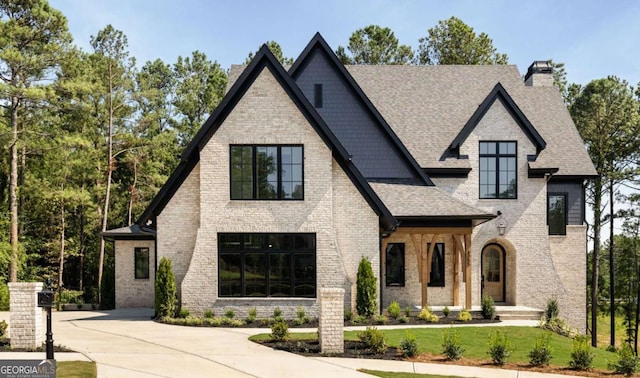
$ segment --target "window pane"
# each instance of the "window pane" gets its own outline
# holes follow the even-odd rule
[[[549,234],[554,235],[566,235],[566,195],[549,195],[548,206],[548,212]]]
[[[492,142],[491,143],[487,143],[487,153],[490,154],[496,154],[496,143]]]
[[[303,189],[304,187],[302,182],[294,182],[293,185],[294,190],[293,188],[292,198],[295,199],[303,199],[303,195],[304,191]]]
[[[291,147],[292,157],[291,163],[301,165],[303,164],[302,154],[303,148],[300,146],[294,146],[296,147]]]
[[[300,297],[315,297],[316,293],[315,287],[316,265],[315,254],[309,253],[296,253],[294,256],[294,295]]]
[[[293,294],[291,265],[291,254],[285,253],[269,253],[269,296],[290,296]]]
[[[386,286],[404,286],[405,283],[404,278],[404,243],[391,243],[387,245],[386,254]]]
[[[291,250],[292,246],[291,245],[291,238],[289,235],[281,234],[269,234],[268,237],[268,248],[272,251],[276,251]]]
[[[479,148],[480,154],[487,154],[488,150],[487,143],[485,142],[481,142]]]
[[[277,151],[277,147],[272,147],[262,146],[260,147],[256,147],[256,159],[257,169],[256,176],[258,192],[256,197],[259,199],[273,199],[277,198],[277,185],[278,175],[277,168],[278,162]]]
[[[310,251],[315,250],[315,235],[311,234],[298,234],[294,236],[295,244],[295,250],[300,251],[305,250]]]
[[[219,259],[219,281],[220,289],[219,287],[220,296],[242,296],[241,277],[241,255],[239,254],[220,254]]]
[[[219,249],[240,249],[242,246],[243,234],[220,234],[219,239]]]
[[[255,297],[256,296],[267,296],[266,287],[266,270],[265,253],[245,253],[244,270],[245,296]]]
[[[134,255],[135,279],[149,279],[149,248],[134,248]]]
[[[263,249],[265,245],[265,235],[261,234],[244,234],[244,244],[243,248],[246,249],[252,250]]]
[[[427,286],[436,287],[445,287],[445,256],[444,243],[436,243],[433,253],[432,258],[430,276],[430,280]],[[428,243],[426,248],[430,248],[430,243]]]

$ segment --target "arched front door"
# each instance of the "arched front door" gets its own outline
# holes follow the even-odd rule
[[[496,244],[491,244],[486,246],[485,246],[482,252],[482,294],[486,294],[492,297],[495,302],[505,302],[505,253],[503,248]]]

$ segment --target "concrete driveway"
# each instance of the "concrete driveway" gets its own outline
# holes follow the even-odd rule
[[[245,329],[190,327],[173,326],[156,323],[150,320],[153,311],[149,308],[105,311],[53,312],[53,324],[54,344],[62,345],[81,353],[97,363],[99,377],[295,377],[372,377],[348,367],[337,366],[329,360],[310,359],[265,347],[248,341],[247,337],[252,331]]]

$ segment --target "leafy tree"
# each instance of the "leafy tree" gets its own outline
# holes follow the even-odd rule
[[[439,20],[438,26],[428,29],[428,36],[419,39],[418,58],[419,64],[437,65],[435,64],[450,65],[458,64],[463,65],[502,64],[508,64],[508,58],[506,54],[498,53],[491,38],[485,33],[476,34],[472,27],[466,24],[461,20],[455,17],[452,17],[447,20]]]
[[[412,49],[406,45],[400,45],[392,30],[386,27],[381,27],[377,25],[370,25],[364,28],[356,30],[351,36],[347,48],[350,54],[348,54],[343,46],[339,46],[336,51],[336,54],[343,64],[366,64],[375,65],[398,64],[408,64],[413,62],[414,56]]]
[[[294,63],[294,59],[290,57],[285,57],[282,50],[281,46],[275,41],[268,41],[265,43],[271,52],[276,58],[283,66],[291,65]],[[259,50],[260,48],[254,52],[250,52],[248,56],[245,61],[245,64],[249,64]]]
[[[163,256],[160,261],[156,275],[155,284],[155,317],[162,317],[167,316],[174,317],[178,308],[177,301],[177,287],[172,267],[171,260]]]
[[[589,183],[587,192],[588,200],[594,211],[593,240],[593,263],[591,284],[592,338],[592,345],[597,346],[597,302],[599,267],[600,234],[603,222],[609,220],[610,230],[610,262],[613,262],[614,238],[613,240],[614,196],[618,185],[636,174],[637,165],[633,164],[640,148],[640,125],[638,101],[633,97],[633,90],[626,82],[615,77],[610,77],[592,81],[583,88],[572,87],[572,98],[569,110],[584,142],[586,143],[589,154],[599,176]],[[609,213],[607,217],[604,216],[603,194],[609,192]],[[610,269],[610,282],[614,282],[614,269]],[[612,323],[612,342],[616,334]],[[611,311],[615,311],[615,306],[612,302]],[[612,292],[611,299],[615,297]]]
[[[178,137],[181,145],[184,146],[189,143],[195,133],[210,114],[216,107],[224,96],[227,82],[227,75],[217,62],[210,62],[204,53],[198,51],[194,51],[191,58],[178,57],[177,63],[173,66],[175,82],[175,97],[173,101],[177,115],[176,127],[178,131]]]
[[[356,284],[357,288],[356,307],[357,311],[360,316],[370,317],[374,315],[377,307],[377,281],[372,268],[370,261],[363,256],[360,261],[357,273],[357,279]]]
[[[63,53],[71,41],[71,37],[68,32],[66,19],[60,12],[50,7],[46,0],[0,0],[0,90],[2,103],[10,130],[10,139],[7,144],[9,151],[9,196],[11,256],[9,280],[14,282],[18,279],[19,245],[19,162],[25,170],[26,154],[24,148],[20,157],[18,151],[24,147],[24,140],[29,124],[26,120],[31,109],[36,107],[46,96],[47,86],[43,83],[56,69]]]

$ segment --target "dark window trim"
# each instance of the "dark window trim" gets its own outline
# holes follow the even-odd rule
[[[549,219],[550,213],[549,215],[550,197],[553,196],[564,196],[564,227],[562,233],[552,233],[550,226],[549,229],[549,235],[562,236],[566,235],[566,233],[568,222],[568,204],[569,192],[548,192],[547,195],[547,226],[549,226]]]
[[[385,256],[385,285],[388,287],[405,287],[405,264],[406,260],[405,247],[405,243],[388,243],[386,247]],[[398,281],[400,282],[390,282],[389,279],[388,269],[389,265],[388,263],[389,259],[389,253],[394,246],[401,246],[400,253],[401,251],[402,267]]]
[[[134,279],[149,279],[150,277],[149,270],[150,272],[150,252],[148,247],[135,247],[134,250]],[[138,275],[138,253],[140,253],[146,250],[146,275],[144,275],[140,277]]]
[[[304,162],[305,158],[304,153],[304,146],[301,144],[233,144],[229,146],[229,198],[234,201],[304,201]],[[257,198],[258,185],[256,185],[257,179],[256,147],[277,147],[278,164],[277,173],[278,177],[277,194],[277,198]],[[252,179],[253,183],[252,192],[252,198],[233,198],[233,191],[232,168],[232,149],[235,147],[252,147]],[[299,198],[282,198],[282,169],[281,148],[283,147],[299,147],[302,149],[301,154],[301,161],[302,159],[301,170],[302,196]]]
[[[237,233],[231,232],[229,233],[223,232],[217,234],[218,252],[218,270],[217,274],[218,284],[218,298],[268,298],[277,299],[300,298],[317,298],[317,272],[318,266],[317,253],[316,234],[312,233]],[[268,256],[270,252],[273,253],[288,253],[292,257],[290,261],[291,277],[291,282],[292,288],[295,284],[295,273],[294,258],[296,254],[306,254],[313,253],[315,260],[315,273],[313,281],[314,292],[313,296],[273,296],[269,295],[271,282],[270,279],[270,269]],[[263,253],[265,257],[266,267],[265,266],[266,283],[265,289],[266,295],[257,297],[253,296],[247,296],[245,292],[245,286],[244,269],[240,269],[241,291],[244,294],[239,296],[227,295],[222,295],[220,281],[220,256],[225,254],[229,255],[236,254],[240,256],[242,267],[244,267],[245,258],[245,254],[255,254],[258,253]],[[257,249],[233,248],[227,249],[223,249],[220,244],[220,237],[223,235],[258,235],[267,236],[274,235],[287,236],[293,238],[300,235],[313,236],[313,249],[296,249],[293,242],[290,243],[290,248],[285,250],[271,251],[265,248]]]
[[[446,265],[445,261],[446,255],[445,243],[439,242],[440,243],[435,243],[434,252],[432,256],[431,268],[429,280],[427,287],[446,287],[446,271],[445,269]],[[432,282],[431,277],[433,273],[433,261],[436,256],[436,252],[439,247],[441,247],[442,253],[442,258],[440,266],[442,274],[442,281]],[[430,246],[431,243],[427,243],[427,251]]]
[[[478,179],[479,199],[498,200],[518,200],[518,142],[514,140],[481,140],[478,145],[480,151],[480,144],[485,143],[496,143],[496,154],[483,154],[479,153],[478,166]],[[500,157],[515,157],[515,179],[516,177],[515,193],[514,197],[500,197],[499,187],[500,185],[499,175],[500,171],[499,160]],[[480,158],[487,157],[496,158],[496,179],[495,184],[496,188],[496,197],[481,197],[480,184],[481,186],[480,177],[481,172],[480,167]],[[515,154],[499,154],[499,143],[515,143]]]

